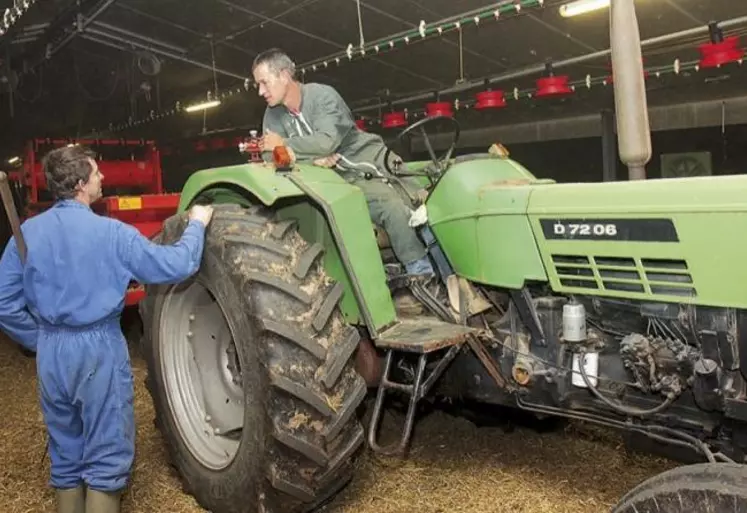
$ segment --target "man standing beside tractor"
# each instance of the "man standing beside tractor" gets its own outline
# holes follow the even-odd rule
[[[194,206],[190,212],[188,224],[181,239],[173,245],[155,245],[132,226],[94,213],[89,206],[102,196],[102,176],[91,152],[79,146],[55,149],[44,158],[43,167],[55,204],[48,210],[26,221],[7,245],[0,260],[0,328],[28,350],[35,350],[42,412],[48,433],[51,468],[50,484],[57,492],[58,513],[118,513],[121,494],[129,479],[135,452],[134,389],[128,348],[120,327],[120,316],[128,283],[133,278],[142,283],[170,283],[182,281],[197,271],[201,263],[206,228],[212,218],[212,207]],[[7,187],[7,181],[0,179],[0,187]]]
[[[426,249],[409,223],[412,211],[403,198],[389,182],[397,181],[386,171],[383,163],[386,147],[381,136],[358,131],[351,112],[337,91],[330,86],[316,83],[302,84],[295,79],[295,63],[280,49],[270,49],[258,55],[253,62],[253,74],[259,93],[268,104],[263,121],[263,136],[259,144],[265,158],[278,146],[286,146],[296,160],[313,160],[316,165],[336,168],[342,177],[362,190],[366,198],[372,220],[386,230],[395,255],[410,275],[430,276],[435,273],[426,254]],[[422,198],[425,191],[419,190],[414,194]]]

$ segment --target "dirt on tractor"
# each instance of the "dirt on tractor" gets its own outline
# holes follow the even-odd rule
[[[643,480],[675,466],[675,462],[627,452],[618,433],[593,427],[570,424],[543,433],[537,425],[514,418],[506,418],[499,426],[479,427],[468,418],[459,417],[440,407],[420,420],[414,434],[408,459],[379,457],[367,451],[360,460],[355,479],[336,499],[321,510],[325,513],[477,512],[485,513],[603,513],[625,493]],[[0,462],[0,511],[7,513],[55,513],[54,495],[48,485],[49,461],[45,451],[46,435],[38,402],[35,360],[25,358],[12,343],[0,335]],[[193,499],[182,492],[179,480],[168,463],[161,438],[153,424],[153,406],[144,386],[145,364],[136,349],[131,349],[136,388],[137,456],[132,483],[123,501],[122,513],[149,513],[163,511],[175,513],[203,513]],[[404,415],[396,410],[385,415],[382,425],[383,442],[396,437]]]

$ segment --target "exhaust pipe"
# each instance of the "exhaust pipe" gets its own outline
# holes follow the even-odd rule
[[[619,152],[621,160],[628,168],[629,180],[639,180],[646,179],[646,165],[652,156],[651,140],[639,28],[635,11],[634,0],[610,0],[610,40],[612,63],[614,78],[614,92],[618,137]]]

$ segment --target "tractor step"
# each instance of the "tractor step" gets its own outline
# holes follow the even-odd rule
[[[437,319],[427,318],[413,319],[401,320],[395,325],[382,333],[379,339],[375,341],[376,346],[382,349],[400,351],[412,353],[425,354],[464,343],[469,335],[476,332],[474,328],[445,322]]]
[[[403,454],[408,446],[411,435],[417,404],[429,391],[451,361],[457,356],[464,342],[467,342],[476,329],[432,319],[422,319],[402,320],[396,325],[383,333],[376,343],[378,347],[386,350],[386,358],[371,419],[368,437],[369,445],[374,452],[387,455]],[[376,435],[382,412],[384,399],[388,390],[397,390],[410,396],[404,427],[400,441],[383,448],[378,444]],[[407,384],[391,381],[390,372],[395,352],[418,353],[417,367],[412,384]],[[438,362],[427,377],[425,372],[429,357],[434,351],[449,348],[443,355],[433,360]]]

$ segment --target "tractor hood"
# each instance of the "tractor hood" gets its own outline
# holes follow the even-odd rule
[[[486,156],[456,162],[443,176],[427,203],[430,226],[456,273],[477,282],[500,287],[519,288],[532,281],[548,281],[555,291],[654,301],[671,301],[747,308],[747,297],[743,292],[743,284],[747,282],[747,244],[742,234],[747,233],[747,175],[597,183],[556,184],[551,180],[539,180],[519,164],[509,159]]]
[[[504,287],[519,288],[528,280],[547,280],[530,223],[526,215],[532,191],[553,184],[554,180],[538,180],[525,168],[511,159],[481,155],[460,157],[443,175],[427,202],[430,226],[457,274],[477,282]]]

